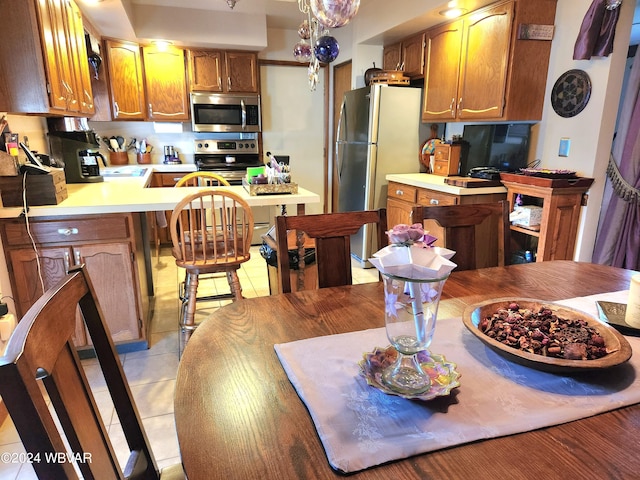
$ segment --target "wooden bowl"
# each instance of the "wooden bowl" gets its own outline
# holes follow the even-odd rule
[[[522,299],[509,297],[489,300],[467,307],[463,314],[463,322],[472,334],[498,353],[519,364],[545,371],[566,373],[608,368],[624,363],[631,358],[632,350],[630,344],[616,329],[581,311],[561,305],[534,299]],[[549,308],[560,318],[585,320],[589,326],[596,328],[605,341],[605,347],[612,352],[598,359],[588,360],[573,360],[546,356],[522,351],[504,344],[490,337],[481,331],[478,326],[482,319],[492,316],[497,310],[506,308],[512,302],[518,303],[520,307],[536,311],[542,306]]]

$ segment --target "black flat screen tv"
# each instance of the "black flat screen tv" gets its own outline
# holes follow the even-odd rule
[[[517,172],[521,168],[527,168],[529,149],[529,141],[531,128],[530,124],[486,124],[482,125],[464,125],[462,141],[466,143],[468,148],[466,156],[462,159],[460,171],[460,175],[466,176],[473,167],[492,167],[505,172]]]

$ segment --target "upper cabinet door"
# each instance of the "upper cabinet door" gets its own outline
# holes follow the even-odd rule
[[[109,87],[113,120],[145,120],[145,101],[142,71],[141,55],[139,45],[135,43],[116,40],[106,40],[105,45],[109,76]]]
[[[188,64],[190,91],[198,91],[219,92],[223,91],[223,60],[224,55],[222,51],[212,50],[189,50],[188,55]]]
[[[458,100],[458,83],[460,71],[460,55],[463,36],[463,24],[461,20],[429,30],[426,34],[426,49],[425,82],[423,112],[423,121],[449,121],[456,118],[456,108]]]
[[[148,106],[147,118],[152,121],[178,121],[189,120],[189,104],[187,92],[185,69],[185,59],[184,50],[171,46],[160,48],[153,45],[143,47],[144,74]]]
[[[383,52],[383,61],[382,70],[398,70],[402,65],[402,44],[403,43],[400,42],[390,45],[384,47]]]
[[[225,91],[232,92],[237,92],[258,93],[259,89],[258,80],[257,54],[249,52],[225,52],[226,85],[224,85]]]
[[[424,73],[424,62],[425,36],[424,32],[402,41],[402,59],[404,66],[403,70],[405,75],[414,78],[421,78]]]
[[[512,24],[513,20],[513,3],[509,2],[484,10],[477,14],[471,14],[465,21],[465,38],[462,51],[459,90],[458,117],[465,120],[470,119],[498,119],[502,117],[505,101],[505,93],[508,74]]]
[[[67,29],[68,35],[67,35],[69,50],[71,53],[71,69],[72,75],[75,81],[75,87],[76,97],[80,113],[91,115],[95,113],[95,111],[90,74],[88,64],[88,58],[81,12],[75,3],[66,0]]]

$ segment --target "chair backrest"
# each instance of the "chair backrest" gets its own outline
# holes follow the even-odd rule
[[[20,436],[25,449],[33,459],[32,466],[40,479],[77,479],[78,474],[69,458],[74,459],[84,479],[103,478],[130,478],[159,479],[158,469],[108,328],[105,322],[90,280],[84,267],[76,267],[59,283],[48,291],[27,311],[9,340],[4,356],[0,358],[0,394]],[[118,462],[96,404],[72,339],[76,325],[76,312],[79,305],[131,453],[123,472]],[[47,403],[47,395],[59,420],[55,422]],[[65,447],[65,437],[71,449]]]
[[[476,204],[437,206],[419,206],[413,207],[412,216],[415,222],[424,222],[424,220],[434,220],[445,230],[444,247],[456,251],[455,255],[451,260],[457,264],[456,270],[470,270],[478,268],[477,261],[476,227],[489,218],[493,218],[489,231],[491,236],[477,240],[485,246],[492,243],[491,238],[497,238],[497,257],[498,265],[502,266],[509,263],[510,236],[509,217],[509,203],[505,200],[499,202]],[[493,229],[497,229],[497,235],[492,234]]]
[[[247,202],[238,195],[223,188],[212,188],[188,195],[179,202],[173,210],[169,224],[173,248],[172,253],[176,260],[177,265],[196,271],[213,265],[224,266],[236,265],[249,259],[254,223],[252,211]]]
[[[186,175],[176,182],[175,187],[197,187],[226,186],[230,186],[229,182],[223,177],[215,173],[207,171],[196,171],[198,172],[193,172]]]
[[[295,231],[298,263],[296,286],[298,291],[305,289],[305,236],[315,242],[315,262],[317,266],[318,287],[322,288],[335,286],[350,285],[352,281],[350,237],[366,224],[374,224],[377,232],[376,236],[379,249],[388,244],[386,232],[386,209],[375,210],[294,216],[276,216],[276,237],[278,249],[278,266],[281,279],[282,293],[292,292],[291,277],[291,264],[288,253],[288,231]]]

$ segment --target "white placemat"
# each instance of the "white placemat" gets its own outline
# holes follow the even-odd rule
[[[444,355],[447,360],[456,363],[461,385],[452,395],[429,402],[413,401],[385,394],[370,386],[358,374],[358,365],[363,353],[389,344],[384,328],[328,336],[275,345],[276,352],[292,384],[309,410],[331,466],[343,472],[353,472],[390,461],[463,443],[528,431],[583,418],[639,402],[640,392],[640,353],[636,353],[624,366],[572,377],[542,372],[515,364],[494,352],[466,330],[460,318],[439,319],[430,351]],[[597,317],[596,300],[626,303],[628,292],[623,291],[555,302],[585,311]],[[640,352],[640,338],[628,336],[633,352]]]

